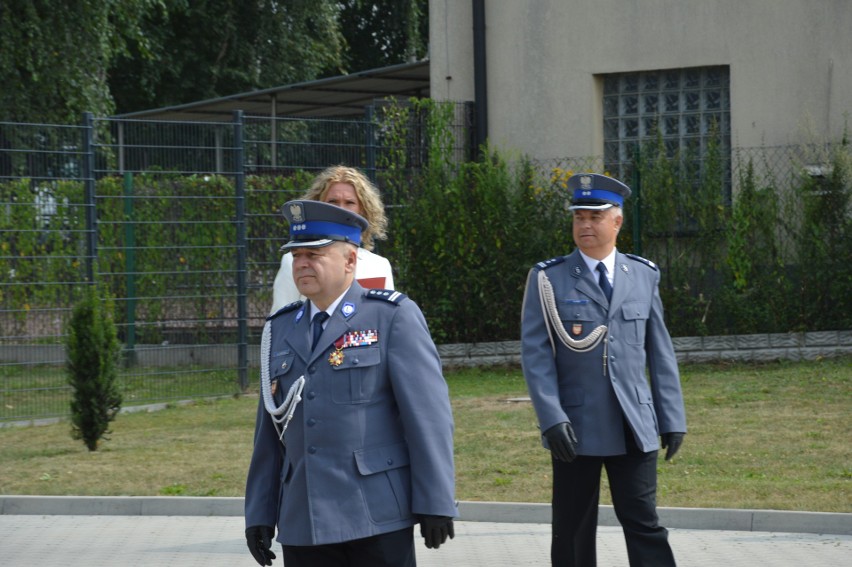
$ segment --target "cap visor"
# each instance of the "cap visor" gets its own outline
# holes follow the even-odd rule
[[[283,245],[279,250],[288,250],[294,248],[308,248],[323,247],[332,244],[336,240],[328,239],[317,239],[319,240],[305,241],[291,241]]]
[[[609,203],[603,204],[582,204],[572,205],[568,207],[568,210],[576,210],[580,209],[589,210],[605,210],[617,205]]]

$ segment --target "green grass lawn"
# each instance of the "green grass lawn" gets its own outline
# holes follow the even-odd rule
[[[142,367],[120,368],[117,380],[119,390],[123,397],[123,407],[178,400],[232,395],[239,391],[236,370],[202,366],[180,367]],[[63,367],[46,365],[0,366],[0,423],[68,415],[72,392],[67,380],[67,372]]]
[[[683,366],[682,375],[689,431],[680,453],[670,462],[659,461],[659,506],[710,507],[852,512],[852,358],[789,363]],[[0,494],[242,496],[250,453],[257,396],[248,395],[173,407],[160,411],[121,414],[112,425],[111,438],[92,454],[70,437],[70,424],[0,428]],[[447,373],[456,424],[457,497],[461,500],[484,501],[548,502],[550,493],[549,453],[542,449],[531,404],[513,399],[527,396],[523,377],[517,368],[464,369]],[[608,490],[602,491],[602,502],[609,503]]]

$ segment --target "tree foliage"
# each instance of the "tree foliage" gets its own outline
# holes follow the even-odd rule
[[[287,2],[230,0],[165,0],[167,10],[149,13],[141,24],[150,44],[144,52],[136,46],[117,59],[110,71],[109,84],[115,96],[119,113],[185,103],[313,79],[328,71],[340,74],[344,41],[337,24],[338,4],[332,0],[292,0]]]
[[[428,42],[428,0],[346,0],[341,2],[340,27],[347,44],[344,60],[345,67],[351,71],[372,69],[419,59],[426,57]]]
[[[428,0],[339,0],[79,0],[71,2],[52,0],[8,0],[0,3],[0,80],[5,87],[0,92],[0,120],[48,123],[78,123],[84,110],[101,116],[193,102],[404,62],[425,56],[428,37]]]
[[[147,42],[139,24],[142,15],[160,6],[159,0],[81,0],[70,2],[43,0],[7,0],[0,3],[0,84],[0,118],[10,121],[55,123],[78,123],[82,112],[89,111],[99,115],[108,115],[115,109],[107,78],[108,69],[115,57],[125,52],[132,42],[144,51]]]

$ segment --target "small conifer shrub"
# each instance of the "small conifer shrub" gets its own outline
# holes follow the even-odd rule
[[[67,363],[68,381],[73,390],[71,405],[72,438],[82,440],[90,451],[96,451],[100,439],[108,439],[109,422],[113,420],[121,407],[122,399],[117,383],[117,374],[120,352],[120,345],[112,315],[112,302],[108,300],[102,302],[94,286],[88,286],[85,296],[73,309],[67,333]]]

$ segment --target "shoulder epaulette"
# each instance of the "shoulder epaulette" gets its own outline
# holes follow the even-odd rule
[[[563,262],[566,260],[566,256],[555,257],[544,261],[539,262],[535,264],[534,268],[541,270],[542,269],[546,269],[553,266]]]
[[[366,293],[366,298],[381,300],[397,305],[408,296],[395,290],[379,289],[369,289]]]
[[[270,320],[278,316],[292,311],[300,307],[305,303],[301,299],[284,306],[274,313],[268,316],[266,320]]]
[[[658,270],[658,266],[653,262],[649,260],[636,255],[627,253],[625,256],[640,262],[648,266],[654,270]]]

